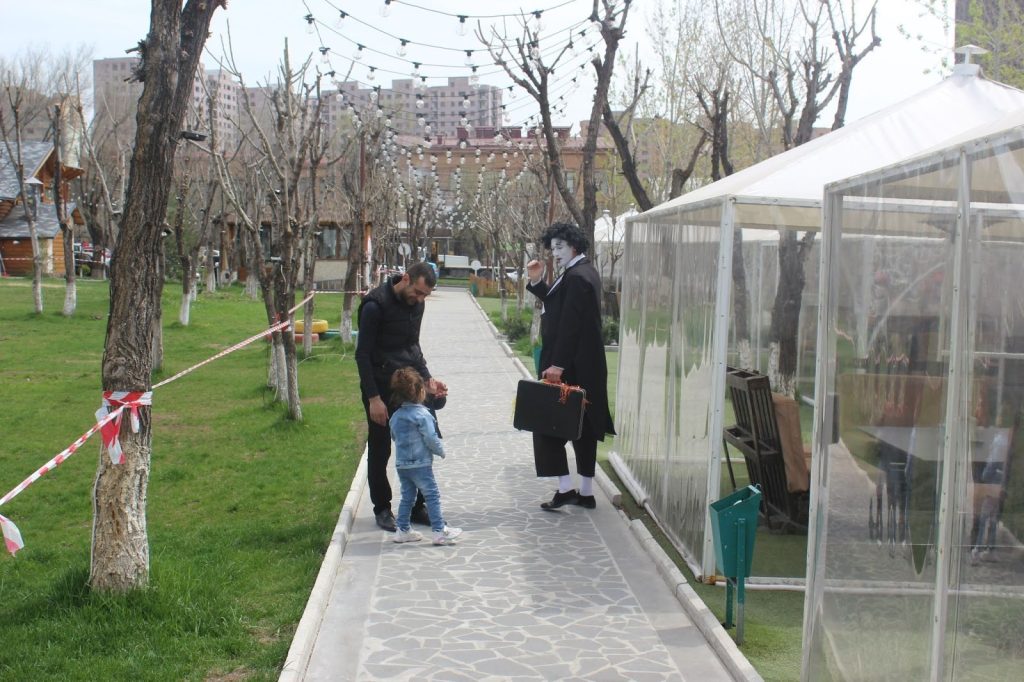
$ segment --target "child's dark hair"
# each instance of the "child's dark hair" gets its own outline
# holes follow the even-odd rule
[[[423,378],[416,370],[410,367],[405,367],[395,371],[390,380],[391,400],[394,405],[399,405],[404,402],[421,403],[426,399],[426,390]]]

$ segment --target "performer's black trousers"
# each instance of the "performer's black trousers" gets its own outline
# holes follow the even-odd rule
[[[540,477],[555,477],[569,474],[569,470],[565,445],[567,440],[541,435],[534,433],[533,438],[536,475]],[[589,433],[585,425],[584,431],[579,440],[572,441],[575,455],[578,474],[585,477],[594,477],[595,473],[597,450],[597,439]]]

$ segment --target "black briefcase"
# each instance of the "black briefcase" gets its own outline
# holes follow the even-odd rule
[[[582,433],[585,403],[585,392],[582,388],[530,380],[520,380],[518,384],[513,423],[516,429],[529,431],[539,434],[567,440],[578,440]]]

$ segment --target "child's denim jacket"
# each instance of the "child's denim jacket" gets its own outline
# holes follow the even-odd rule
[[[400,469],[430,466],[434,455],[444,458],[445,454],[438,432],[435,419],[425,405],[413,403],[403,403],[401,407],[393,414],[389,421],[392,437],[396,444],[395,453],[396,468]]]

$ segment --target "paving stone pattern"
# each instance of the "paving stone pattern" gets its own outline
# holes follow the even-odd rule
[[[541,510],[539,504],[554,493],[554,479],[539,479],[534,476],[530,435],[511,428],[514,394],[520,375],[472,299],[463,290],[439,289],[428,301],[421,342],[432,373],[450,386],[448,405],[438,415],[448,457],[435,465],[446,521],[465,530],[454,546],[432,546],[428,527],[423,541],[398,545],[373,524],[369,495],[364,493],[306,675],[307,680],[432,680],[447,682],[493,680],[577,680],[626,681],[725,680],[730,678],[701,634],[690,621],[601,489],[596,490],[598,509],[590,511],[572,505],[554,513]],[[398,485],[392,507],[397,511]]]

